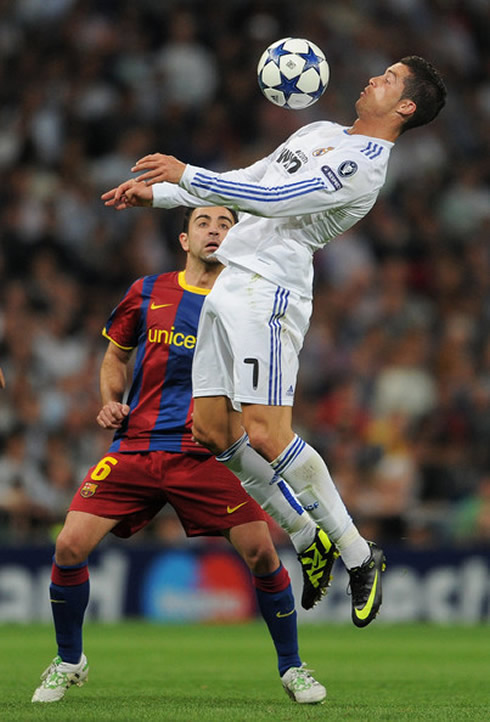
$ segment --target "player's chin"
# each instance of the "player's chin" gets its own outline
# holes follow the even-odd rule
[[[207,251],[203,254],[202,259],[204,263],[211,265],[218,265],[221,263],[220,262],[216,256],[214,255],[218,248],[215,248],[215,249]]]

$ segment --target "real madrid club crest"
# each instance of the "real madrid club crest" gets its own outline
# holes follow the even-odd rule
[[[313,157],[319,157],[335,149],[333,148],[335,147],[328,147],[326,148],[319,148],[313,151],[312,153]]]
[[[88,498],[94,495],[99,485],[92,482],[87,481],[85,483],[80,490],[80,495],[85,498]]]

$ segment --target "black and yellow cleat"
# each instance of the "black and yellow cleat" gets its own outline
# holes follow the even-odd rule
[[[319,600],[326,594],[332,578],[331,574],[334,563],[339,554],[335,546],[324,531],[317,527],[317,531],[313,543],[306,549],[297,556],[302,566],[303,576],[303,590],[301,603],[303,608],[307,610],[312,609]]]
[[[358,627],[365,627],[376,617],[382,602],[382,593],[381,574],[386,570],[386,561],[384,553],[374,542],[368,542],[371,549],[371,556],[365,563],[358,567],[348,570],[352,597],[352,621]]]

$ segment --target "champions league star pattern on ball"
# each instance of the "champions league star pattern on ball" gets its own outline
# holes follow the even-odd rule
[[[290,109],[303,109],[309,107],[319,99],[324,92],[328,84],[330,74],[329,67],[324,54],[320,48],[309,40],[298,38],[285,38],[275,42],[268,47],[260,58],[257,69],[259,86],[267,99],[278,106]]]

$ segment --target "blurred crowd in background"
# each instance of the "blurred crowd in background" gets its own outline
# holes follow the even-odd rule
[[[374,209],[362,222],[316,255],[315,309],[302,357],[294,426],[322,452],[348,507],[364,534],[380,542],[421,546],[477,544],[490,542],[490,51],[490,0],[256,0],[0,0],[0,362],[8,386],[0,394],[0,539],[4,542],[45,542],[52,538],[83,475],[106,452],[111,436],[97,427],[99,364],[107,346],[100,329],[129,284],[141,275],[178,269],[184,262],[177,242],[182,212],[135,209],[119,213],[104,207],[99,195],[129,177],[135,159],[157,150],[218,171],[242,167],[267,154],[300,126],[323,118],[349,125],[355,118],[354,103],[368,79],[407,54],[423,55],[440,69],[448,87],[448,104],[435,123],[405,134],[394,148],[387,183]],[[323,98],[308,110],[294,112],[276,108],[261,96],[256,79],[256,62],[269,43],[287,35],[307,37],[324,49],[331,68],[331,82]],[[179,540],[174,518],[165,512],[138,540]]]

